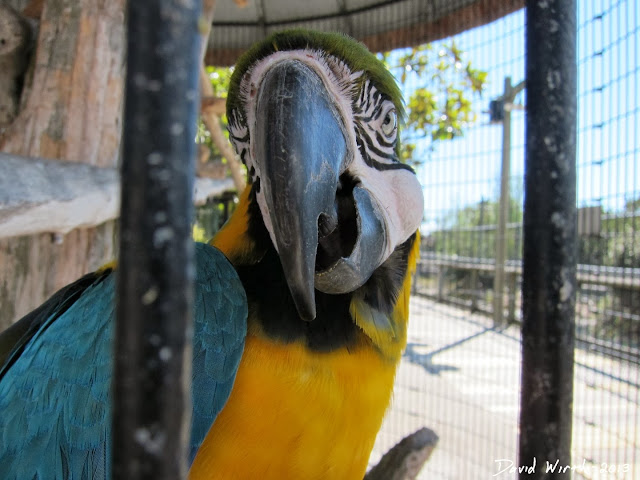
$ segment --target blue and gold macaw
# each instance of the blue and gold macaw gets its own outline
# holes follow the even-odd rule
[[[406,342],[410,284],[418,253],[418,228],[423,214],[422,190],[412,169],[398,160],[398,123],[403,114],[401,95],[392,76],[364,46],[343,35],[294,30],[274,34],[252,48],[240,59],[232,77],[227,103],[230,137],[250,176],[233,216],[208,245],[196,246],[197,266],[192,390],[193,406],[190,479],[361,479],[391,396],[395,373]],[[114,311],[114,274],[105,268],[66,287],[0,337],[0,479],[52,478],[63,479],[110,478],[110,403],[111,345]]]

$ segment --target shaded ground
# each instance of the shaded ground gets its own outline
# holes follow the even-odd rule
[[[372,455],[371,463],[376,463],[382,453],[404,436],[423,426],[433,429],[441,439],[419,479],[512,479],[518,476],[507,467],[517,464],[517,430],[519,395],[520,357],[519,329],[515,326],[499,331],[492,328],[490,319],[420,297],[413,297],[407,350],[398,374],[393,405],[387,416]],[[640,479],[640,371],[638,366],[583,350],[577,350],[575,358],[573,450],[574,479]],[[549,459],[536,459],[536,469],[544,470]]]

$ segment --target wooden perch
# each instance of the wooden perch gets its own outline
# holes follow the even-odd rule
[[[119,216],[120,192],[119,171],[114,168],[101,168],[79,163],[73,163],[44,159],[15,156],[0,153],[0,238],[21,236],[45,232],[66,233],[77,228],[96,226]],[[204,204],[208,198],[218,195],[233,188],[231,179],[219,180],[198,178],[194,188],[194,201],[196,205]]]
[[[229,178],[222,179],[206,178],[197,177],[195,181],[194,192],[194,205],[199,206],[205,204],[209,198],[220,195],[225,192],[233,190],[234,186],[233,180]]]
[[[369,470],[363,480],[411,480],[415,479],[430,456],[435,448],[439,439],[435,432],[427,428],[423,428],[406,437],[393,447],[384,455],[376,466]]]

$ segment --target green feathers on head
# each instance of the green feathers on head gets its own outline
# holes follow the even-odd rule
[[[345,62],[353,72],[364,71],[364,77],[369,79],[379,91],[389,96],[395,105],[399,118],[404,119],[404,107],[401,93],[395,79],[380,60],[361,43],[342,33],[329,33],[300,29],[293,29],[275,33],[254,45],[242,55],[238,61],[230,82],[227,104],[227,115],[233,110],[240,110],[240,84],[243,76],[256,62],[278,51],[294,50],[307,48],[321,50]]]

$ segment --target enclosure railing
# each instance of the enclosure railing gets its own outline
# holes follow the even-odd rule
[[[611,296],[613,289],[622,289],[640,297],[640,268],[618,267],[584,264],[577,264],[578,302],[576,321],[576,340],[584,347],[596,349],[617,358],[626,359],[640,364],[640,347],[633,337],[620,332],[612,338],[603,338],[595,328],[594,324],[605,319],[633,324],[640,328],[640,313],[609,305],[598,305],[598,300]],[[496,269],[494,258],[469,257],[450,255],[426,251],[422,251],[414,282],[413,294],[421,295],[493,316],[494,301],[487,297],[492,295],[492,279]],[[520,260],[506,260],[504,267],[507,294],[506,317],[509,323],[521,323],[521,298],[520,293],[522,265]]]

